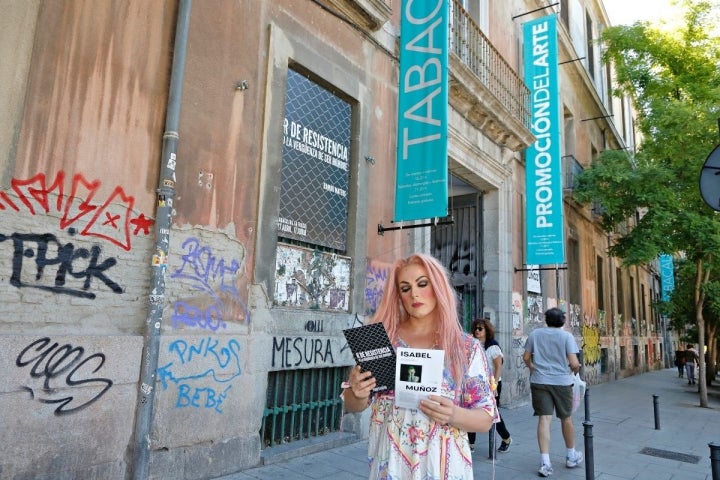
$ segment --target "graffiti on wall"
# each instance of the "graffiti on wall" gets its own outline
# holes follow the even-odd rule
[[[512,323],[512,332],[513,336],[518,336],[522,334],[523,330],[523,308],[522,295],[518,292],[513,292],[512,295],[511,313]]]
[[[600,333],[598,327],[595,325],[584,324],[582,328],[582,342],[583,362],[585,366],[595,366],[599,364],[601,357]]]
[[[176,396],[175,407],[202,409],[222,413],[222,406],[232,387],[232,382],[241,375],[240,358],[240,343],[234,339],[207,337],[174,340],[167,349],[171,360],[158,368],[158,379],[161,383],[163,390],[168,390],[172,386],[176,386]]]
[[[215,331],[226,328],[228,318],[238,316],[232,314],[234,307],[240,308],[240,322],[248,322],[250,318],[249,311],[234,284],[241,271],[241,262],[235,259],[228,260],[221,258],[214,254],[212,248],[202,245],[199,239],[190,236],[182,244],[181,265],[172,273],[171,278],[187,282],[191,289],[204,293],[210,301],[203,306],[198,298],[176,301],[174,305],[171,319],[173,328],[177,328],[182,325],[190,327]]]
[[[150,228],[155,222],[142,213],[136,214],[133,209],[134,205],[134,197],[127,195],[122,187],[116,186],[107,198],[95,200],[95,197],[101,186],[100,180],[89,181],[81,174],[75,174],[69,182],[69,192],[66,196],[66,173],[60,170],[49,184],[44,173],[40,173],[28,179],[11,179],[11,187],[18,199],[12,199],[6,192],[0,191],[0,211],[11,209],[17,211],[26,210],[31,216],[41,211],[48,213],[52,211],[61,215],[59,225],[62,230],[71,228],[81,236],[95,237],[109,242],[127,251],[131,250],[131,240],[133,236],[150,234]]]
[[[0,233],[0,243],[11,240],[13,247],[12,270],[9,283],[18,288],[29,287],[82,298],[95,299],[97,294],[89,290],[94,280],[104,285],[116,294],[124,293],[122,287],[110,278],[108,271],[118,263],[115,257],[101,258],[101,247],[95,244],[90,248],[77,248],[71,243],[61,244],[53,234],[28,234],[14,233],[8,236]],[[67,284],[76,280],[79,285]]]
[[[569,330],[576,331],[579,329],[582,324],[582,307],[578,304],[567,304],[567,309],[565,310],[567,315],[567,321],[566,326],[571,329]]]
[[[509,384],[510,398],[525,398],[530,394],[528,376],[529,378],[529,370],[522,358],[524,353],[525,344],[527,340],[527,336],[521,337],[513,337],[511,346],[512,356],[507,360],[510,362],[509,369],[516,371],[515,382]]]
[[[302,307],[312,309],[328,311],[347,311],[349,307],[350,275],[351,258],[317,251],[284,245],[278,245],[277,250],[275,281],[274,304],[291,307]]]
[[[366,276],[364,302],[364,311],[366,316],[372,316],[379,305],[390,270],[391,264],[379,262],[371,260],[366,267]]]
[[[94,375],[104,366],[106,356],[102,353],[94,353],[86,356],[84,347],[67,344],[61,345],[47,337],[43,337],[32,342],[20,351],[15,363],[18,368],[30,367],[29,375],[34,380],[42,382],[42,385],[24,386],[20,387],[30,393],[30,398],[44,404],[58,404],[53,413],[58,416],[74,413],[85,408],[100,399],[114,385],[110,379]]]
[[[286,368],[295,367],[306,368],[324,364],[334,364],[335,360],[333,354],[333,344],[331,338],[325,338],[299,336],[295,337],[273,337],[272,362],[272,367]]]
[[[533,324],[538,324],[543,323],[543,315],[544,311],[543,304],[543,297],[540,295],[536,295],[528,294],[527,299],[528,323]]]

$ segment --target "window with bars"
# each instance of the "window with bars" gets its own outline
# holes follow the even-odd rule
[[[347,366],[326,368],[275,371],[269,372],[265,408],[260,432],[263,448],[271,447],[292,442],[320,436],[333,432],[340,431],[342,412],[342,402],[339,396],[342,382],[347,376]]]

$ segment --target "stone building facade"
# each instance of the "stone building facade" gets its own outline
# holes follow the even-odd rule
[[[461,322],[486,314],[495,322],[506,358],[504,402],[528,401],[527,371],[519,358],[528,333],[542,323],[539,311],[558,304],[571,313],[568,327],[582,345],[588,382],[597,383],[662,365],[662,326],[650,305],[660,289],[654,269],[627,269],[606,254],[609,237],[596,227],[592,210],[571,201],[572,177],[604,149],[633,147],[632,118],[626,101],[610,98],[611,70],[600,63],[599,46],[592,42],[608,21],[600,1],[563,0],[558,7],[536,0],[450,0],[448,217],[407,223],[393,221],[399,55],[400,9],[410,0],[143,0],[93,1],[0,0],[0,87],[0,306],[2,380],[0,391],[0,478],[205,479],[364,437],[364,416],[342,414],[338,388],[352,360],[341,330],[361,324],[375,311],[391,261],[417,251],[434,254],[448,267],[458,293]],[[533,142],[522,69],[522,22],[551,13],[558,13],[568,261],[556,268],[528,271],[524,247],[525,151]]]

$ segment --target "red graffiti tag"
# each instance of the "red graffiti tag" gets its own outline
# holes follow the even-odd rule
[[[80,235],[97,237],[108,241],[125,250],[130,250],[131,244],[130,225],[134,227],[132,235],[137,236],[141,231],[143,235],[149,235],[153,220],[141,213],[137,215],[133,212],[134,197],[127,195],[122,187],[117,186],[105,201],[101,203],[93,200],[101,185],[99,180],[89,181],[81,174],[75,174],[72,179],[69,195],[65,196],[65,173],[61,171],[57,173],[54,179],[49,184],[44,173],[40,173],[26,180],[11,179],[11,189],[19,196],[16,203],[6,192],[0,192],[0,210],[12,209],[19,212],[23,205],[33,216],[40,210],[48,214],[51,210],[61,213],[60,228],[65,229],[81,222],[85,222],[83,227],[79,227]],[[124,206],[124,215],[111,212],[109,207],[113,205],[116,209],[118,204]],[[55,195],[55,201],[51,203],[51,195]]]

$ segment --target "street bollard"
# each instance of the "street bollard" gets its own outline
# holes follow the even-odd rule
[[[583,421],[584,432],[585,462],[585,476],[586,480],[595,480],[594,469],[594,461],[593,438],[592,427],[593,429],[593,423],[589,421]]]
[[[586,388],[584,396],[584,409],[585,421],[590,421],[590,405],[589,390],[590,390],[589,386],[586,386]]]
[[[720,445],[713,442],[707,444],[710,448],[711,470],[712,474],[712,480],[720,480]]]
[[[660,431],[660,420],[659,415],[658,400],[659,396],[655,394],[653,394],[653,399],[654,419],[655,429]]]

